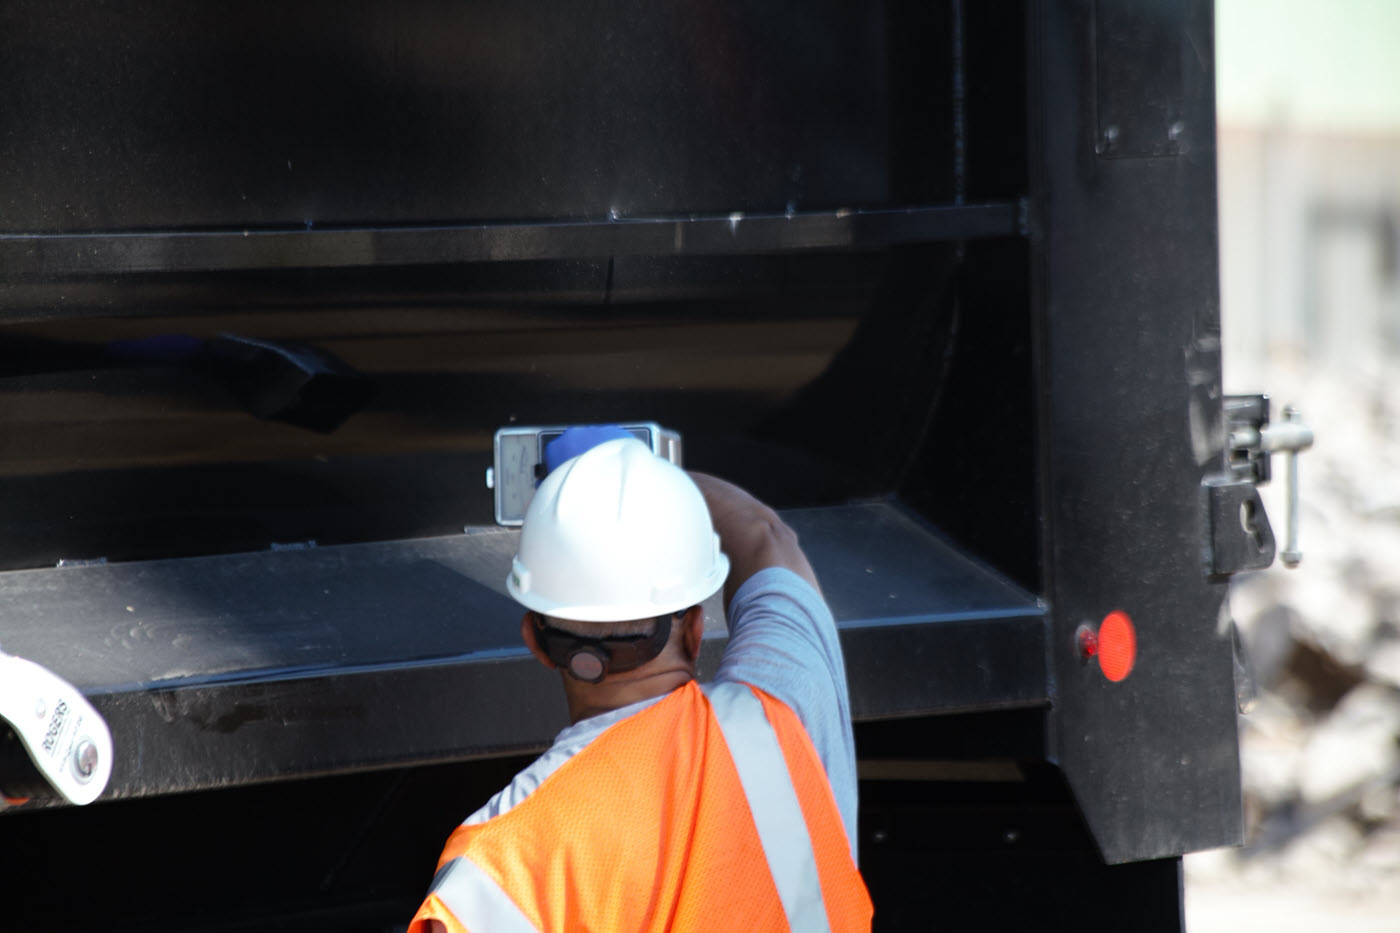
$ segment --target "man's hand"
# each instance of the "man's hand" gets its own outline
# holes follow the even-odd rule
[[[784,567],[796,573],[820,591],[815,572],[800,547],[796,532],[784,523],[775,511],[739,487],[711,475],[691,471],[690,476],[704,496],[716,531],[720,535],[722,549],[729,557],[731,568],[724,589],[724,605],[726,610],[739,587],[758,571],[771,567]]]

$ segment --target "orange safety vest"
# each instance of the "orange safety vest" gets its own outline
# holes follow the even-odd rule
[[[855,863],[825,770],[799,718],[785,705],[748,684],[718,683],[701,688],[692,681],[653,705],[605,730],[510,810],[485,822],[460,826],[447,841],[431,890],[408,933],[427,933],[438,920],[447,931],[546,933],[569,931],[869,931],[873,908]]]

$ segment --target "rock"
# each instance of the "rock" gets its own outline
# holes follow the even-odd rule
[[[1357,807],[1357,816],[1366,824],[1384,824],[1393,822],[1400,811],[1400,791],[1391,783],[1378,783],[1370,786],[1361,794]]]
[[[1274,693],[1265,693],[1259,700],[1253,711],[1244,719],[1241,734],[1241,774],[1243,788],[1253,807],[1265,813],[1288,804],[1298,797],[1298,777],[1303,761],[1303,749],[1307,734],[1307,727],[1293,706]]]
[[[1378,622],[1374,615],[1370,593],[1363,587],[1348,584],[1339,575],[1309,579],[1292,589],[1290,606],[1298,614],[1300,630],[1296,635],[1312,643],[1343,665],[1358,666],[1364,661],[1367,647],[1377,632]]]
[[[1299,743],[1288,741],[1267,741],[1256,739],[1248,740],[1249,752],[1241,757],[1241,777],[1243,789],[1266,812],[1287,804],[1298,796],[1298,783],[1303,761],[1303,753]]]
[[[1387,639],[1375,647],[1365,659],[1363,667],[1368,679],[1395,689],[1400,689],[1400,639]]]
[[[1356,687],[1346,695],[1331,714],[1318,724],[1307,740],[1299,773],[1299,794],[1306,803],[1319,803],[1355,790],[1396,770],[1400,765],[1400,749],[1395,740],[1400,731],[1400,705],[1393,690],[1369,683]]]
[[[1304,881],[1336,876],[1339,868],[1347,864],[1349,860],[1364,850],[1365,836],[1348,817],[1338,815],[1324,821],[1291,843],[1282,854],[1279,862],[1284,877]]]
[[[1358,666],[1341,663],[1336,657],[1310,640],[1296,640],[1274,679],[1274,690],[1296,708],[1315,717],[1325,717],[1354,688],[1366,681],[1364,671]]]
[[[1387,880],[1392,883],[1395,877],[1400,876],[1400,827],[1391,826],[1372,833],[1365,841],[1362,849],[1357,855],[1357,865],[1366,872]]]
[[[1240,627],[1245,648],[1247,665],[1256,683],[1263,688],[1271,688],[1278,682],[1295,648],[1295,632],[1299,630],[1301,619],[1290,606],[1274,603],[1254,613],[1248,628]]]

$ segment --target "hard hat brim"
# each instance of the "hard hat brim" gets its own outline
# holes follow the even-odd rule
[[[511,597],[527,609],[549,616],[581,622],[614,622],[648,618],[683,610],[703,602],[722,587],[728,575],[730,564],[726,554],[719,552],[710,573],[692,585],[667,596],[665,600],[602,605],[574,604],[552,600],[536,592],[522,591],[513,575],[507,578],[507,589]]]

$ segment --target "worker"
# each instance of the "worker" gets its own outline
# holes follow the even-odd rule
[[[525,609],[520,634],[539,662],[560,672],[571,723],[547,751],[452,833],[410,931],[764,931],[869,930],[873,908],[856,866],[857,786],[846,680],[835,624],[796,536],[771,509],[729,482],[677,468],[634,438],[577,428],[552,443],[546,464],[553,466],[528,508],[506,588]],[[704,626],[703,601],[723,587],[730,634],[716,677],[702,688],[695,679]]]

